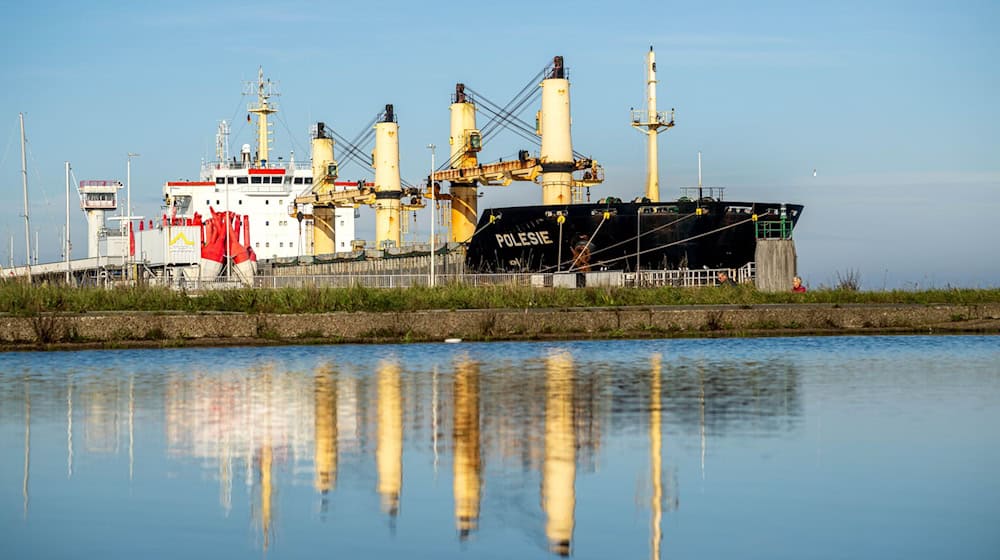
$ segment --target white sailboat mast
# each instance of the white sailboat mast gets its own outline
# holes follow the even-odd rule
[[[23,191],[25,230],[26,256],[26,265],[30,273],[30,268],[32,256],[31,250],[29,210],[26,162],[26,145],[23,113],[19,113],[20,128],[21,136],[21,144]]]

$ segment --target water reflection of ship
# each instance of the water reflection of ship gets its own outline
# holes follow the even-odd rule
[[[570,556],[575,519],[576,446],[573,398],[574,394],[573,386],[574,376],[572,359],[567,352],[552,353],[546,360],[545,448],[545,456],[542,478],[542,502],[547,521],[545,530],[549,545],[549,550],[562,556]]]
[[[321,511],[326,512],[328,504],[328,494],[335,489],[337,478],[338,454],[337,425],[337,377],[331,367],[322,367],[314,375],[314,477],[314,489],[322,495]]]
[[[481,474],[482,466],[480,450],[480,441],[479,364],[463,356],[455,365],[454,383],[453,466],[454,464],[453,489],[455,505],[455,520],[460,539],[464,540],[477,528],[479,516],[481,491]]]
[[[399,512],[402,483],[402,445],[403,427],[400,382],[400,365],[394,361],[383,361],[378,365],[377,380],[377,423],[376,462],[378,477],[377,491],[381,498],[382,511],[395,518]]]
[[[427,429],[452,436],[454,523],[462,540],[477,530],[484,511],[528,532],[543,531],[546,544],[554,553],[569,554],[574,548],[577,506],[576,481],[594,470],[606,432],[630,431],[647,422],[649,439],[649,476],[650,548],[652,557],[659,557],[663,514],[678,508],[676,469],[663,439],[665,424],[700,437],[703,470],[708,440],[729,431],[750,430],[754,436],[778,435],[796,427],[801,411],[797,371],[791,364],[651,358],[649,368],[616,370],[591,362],[577,362],[566,352],[556,351],[536,361],[529,360],[513,372],[502,362],[486,366],[463,355],[456,359],[438,396],[437,375],[407,375],[401,361],[380,361],[372,375],[320,365],[312,375],[273,372],[267,365],[250,371],[211,373],[167,372],[165,381],[141,376],[94,375],[82,382],[69,375],[64,386],[24,382],[24,511],[28,515],[31,461],[31,421],[35,404],[40,414],[65,406],[67,476],[73,477],[75,419],[83,417],[85,454],[123,453],[127,434],[129,477],[133,475],[135,418],[149,417],[150,411],[164,410],[168,456],[198,460],[218,473],[220,503],[227,513],[231,507],[233,480],[243,467],[255,525],[265,548],[274,544],[280,483],[297,484],[296,475],[306,472],[324,510],[346,472],[352,482],[370,472],[374,454],[377,496],[386,512],[395,517],[402,511],[404,443],[432,446]],[[6,405],[20,393],[0,390],[0,404]],[[486,477],[487,464],[504,469],[503,477]]]

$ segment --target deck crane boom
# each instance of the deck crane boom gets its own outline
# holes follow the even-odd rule
[[[506,186],[515,181],[530,181],[542,184],[543,204],[550,205],[570,204],[575,190],[592,186],[603,182],[603,169],[595,160],[580,157],[573,151],[570,136],[569,83],[566,77],[562,57],[556,56],[540,85],[542,89],[542,107],[538,114],[536,134],[541,137],[541,152],[539,157],[531,157],[526,150],[520,150],[517,160],[484,164],[478,163],[477,153],[481,150],[484,136],[475,126],[475,105],[466,93],[464,84],[457,84],[454,100],[451,106],[451,168],[433,172],[428,185],[436,185],[438,181],[448,181],[452,207],[452,242],[467,242],[474,235],[477,219],[477,185],[490,186]],[[494,118],[509,119],[514,115],[505,108],[494,113]]]
[[[358,135],[355,142],[348,142],[323,123],[316,123],[312,145],[313,183],[311,188],[295,197],[288,214],[300,220],[310,218],[314,219],[314,254],[336,253],[334,225],[341,213],[351,211],[361,205],[376,207],[377,220],[381,226],[377,231],[377,245],[382,246],[387,239],[398,246],[399,242],[400,212],[425,207],[418,189],[400,180],[398,172],[398,127],[391,103],[381,115],[366,126],[366,130]],[[339,165],[333,156],[334,137],[338,137],[346,147],[346,156],[370,168],[375,167],[375,181],[339,181]],[[371,163],[362,159],[360,144],[374,136],[376,140]]]

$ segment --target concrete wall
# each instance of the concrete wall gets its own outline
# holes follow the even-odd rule
[[[758,290],[766,292],[775,292],[790,291],[792,287],[792,277],[796,275],[797,269],[797,257],[793,239],[759,239],[755,250],[756,272],[756,286]]]
[[[455,337],[471,340],[540,338],[597,338],[613,336],[718,336],[723,334],[897,332],[977,332],[1000,333],[1000,304],[960,305],[865,305],[787,304],[746,307],[732,305],[601,308],[446,310],[372,313],[368,312],[283,315],[228,313],[89,313],[81,315],[44,314],[32,317],[0,316],[0,348],[39,343],[101,343],[119,345],[137,341],[149,345],[222,344],[251,344],[258,342],[323,339],[327,342],[373,341],[388,342],[434,340]]]

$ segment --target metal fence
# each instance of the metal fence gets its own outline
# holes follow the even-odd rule
[[[549,287],[691,287],[716,285],[719,272],[725,272],[739,284],[754,284],[756,274],[755,263],[751,262],[737,269],[647,270],[638,272],[612,271],[561,273],[515,273],[481,274],[445,273],[435,275],[435,285]],[[430,274],[327,274],[299,275],[257,275],[248,284],[235,277],[229,280],[221,277],[215,280],[188,279],[182,274],[150,274],[138,282],[146,285],[166,287],[190,292],[235,289],[251,287],[265,289],[296,288],[346,288],[355,287],[392,289],[430,286]],[[127,285],[133,282],[119,277],[103,277],[96,279],[78,281],[80,285],[95,284],[107,287]]]
[[[478,274],[435,274],[435,285],[495,286],[576,287],[592,286],[613,287],[691,287],[716,285],[719,272],[725,272],[739,284],[753,283],[755,271],[754,262],[737,269],[653,270],[645,270],[638,273],[622,272],[591,272],[552,274],[532,273]],[[430,285],[429,274],[318,274],[289,276],[279,275],[256,276],[254,280],[254,286],[260,288],[313,287],[333,287],[396,288],[425,287]],[[568,276],[575,277],[569,282],[565,281]]]
[[[348,275],[333,275],[262,276],[255,277],[254,286],[261,288],[311,287],[337,287],[394,288],[425,287],[430,285],[430,278],[428,274],[356,274]],[[472,286],[502,285],[511,286],[529,286],[531,281],[532,274],[435,274],[435,285],[440,286],[454,284]]]

